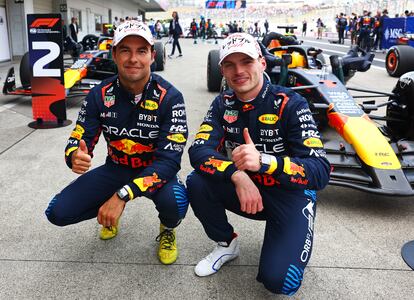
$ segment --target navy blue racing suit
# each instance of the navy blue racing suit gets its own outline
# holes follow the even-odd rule
[[[93,157],[93,150],[102,132],[107,144],[107,156],[105,165],[90,170],[78,178],[53,198],[46,211],[47,218],[56,225],[63,226],[96,217],[99,209],[121,186],[126,188],[131,199],[141,196],[145,196],[153,200],[159,213],[160,222],[168,227],[175,227],[186,214],[188,203],[185,187],[176,174],[180,168],[181,158],[188,134],[184,101],[181,93],[157,74],[152,74],[141,95],[133,95],[123,88],[117,76],[108,79],[92,89],[82,104],[75,127],[70,136],[65,151],[66,164],[71,168],[71,157],[82,139],[86,142],[89,154]]]
[[[209,238],[217,242],[231,240],[234,230],[227,220],[226,209],[245,217],[260,220],[267,220],[257,280],[263,283],[267,289],[275,293],[294,294],[300,286],[304,270],[310,258],[313,240],[313,223],[316,212],[316,190],[322,189],[329,182],[330,165],[326,158],[318,130],[306,100],[291,90],[271,84],[266,79],[258,96],[251,102],[241,102],[230,90],[216,97],[209,109],[189,151],[191,164],[196,170],[187,177],[187,185],[189,200],[195,214],[202,224]],[[240,204],[231,177],[236,168],[231,159],[231,151],[244,142],[243,128],[247,128],[258,151],[272,156],[272,164],[263,168],[257,172],[247,172],[260,191],[265,210],[253,215],[240,211]]]

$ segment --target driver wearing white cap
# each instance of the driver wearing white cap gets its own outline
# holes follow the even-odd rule
[[[180,166],[181,158],[187,137],[187,131],[185,107],[182,94],[160,76],[149,71],[155,55],[154,43],[150,30],[145,24],[133,20],[122,23],[115,31],[113,46],[113,57],[118,69],[117,75],[105,80],[99,85],[91,90],[83,103],[74,129],[69,139],[65,152],[66,163],[72,171],[81,175],[52,199],[46,212],[49,221],[58,226],[65,226],[97,217],[97,222],[103,226],[100,232],[100,239],[110,239],[118,234],[118,221],[127,203],[131,200],[144,196],[151,199],[159,213],[160,223],[158,257],[163,264],[171,264],[176,261],[178,253],[174,229],[185,216],[188,205],[185,187],[177,176]],[[102,131],[107,144],[108,154],[105,164],[90,170],[93,151]]]

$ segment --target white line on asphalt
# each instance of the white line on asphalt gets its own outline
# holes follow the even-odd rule
[[[15,106],[16,105],[18,104],[16,103],[9,103],[11,104],[7,104],[0,106],[0,112],[5,111],[3,110],[9,109]]]
[[[334,50],[329,49],[325,48],[321,48],[322,50],[340,54],[346,54],[346,52],[345,52]],[[374,61],[385,63],[385,60],[383,59],[374,58]],[[328,45],[330,44],[319,42],[310,41],[308,42],[315,43],[324,45]],[[348,48],[349,50],[349,46],[336,45],[334,46],[339,46]]]

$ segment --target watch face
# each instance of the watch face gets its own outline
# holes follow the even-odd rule
[[[262,165],[270,165],[271,163],[271,156],[267,154],[262,154],[261,157]]]
[[[117,193],[117,194],[119,197],[121,199],[125,201],[129,200],[129,196],[128,191],[124,188],[120,189]]]

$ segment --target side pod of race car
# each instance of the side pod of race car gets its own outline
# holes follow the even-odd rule
[[[270,39],[265,37],[261,47],[267,63],[266,75],[274,83],[292,88],[307,100],[321,136],[314,136],[323,142],[327,157],[332,166],[330,184],[385,195],[414,196],[414,72],[406,73],[400,77],[391,93],[346,87],[347,81],[358,71],[367,72],[375,55],[367,53],[356,47],[342,57],[335,55],[330,57],[332,72],[326,65],[320,49],[295,44],[273,47]],[[211,65],[218,61],[218,50],[211,50],[209,54],[208,67],[208,87],[212,92],[228,88],[220,73],[213,73],[218,67]],[[369,100],[358,104],[354,99],[363,98],[386,97],[389,99],[377,104],[375,100]],[[385,116],[373,115],[372,112],[377,111],[382,107],[386,109]],[[351,91],[357,91],[359,95],[351,95]],[[278,37],[272,33],[272,40]]]

